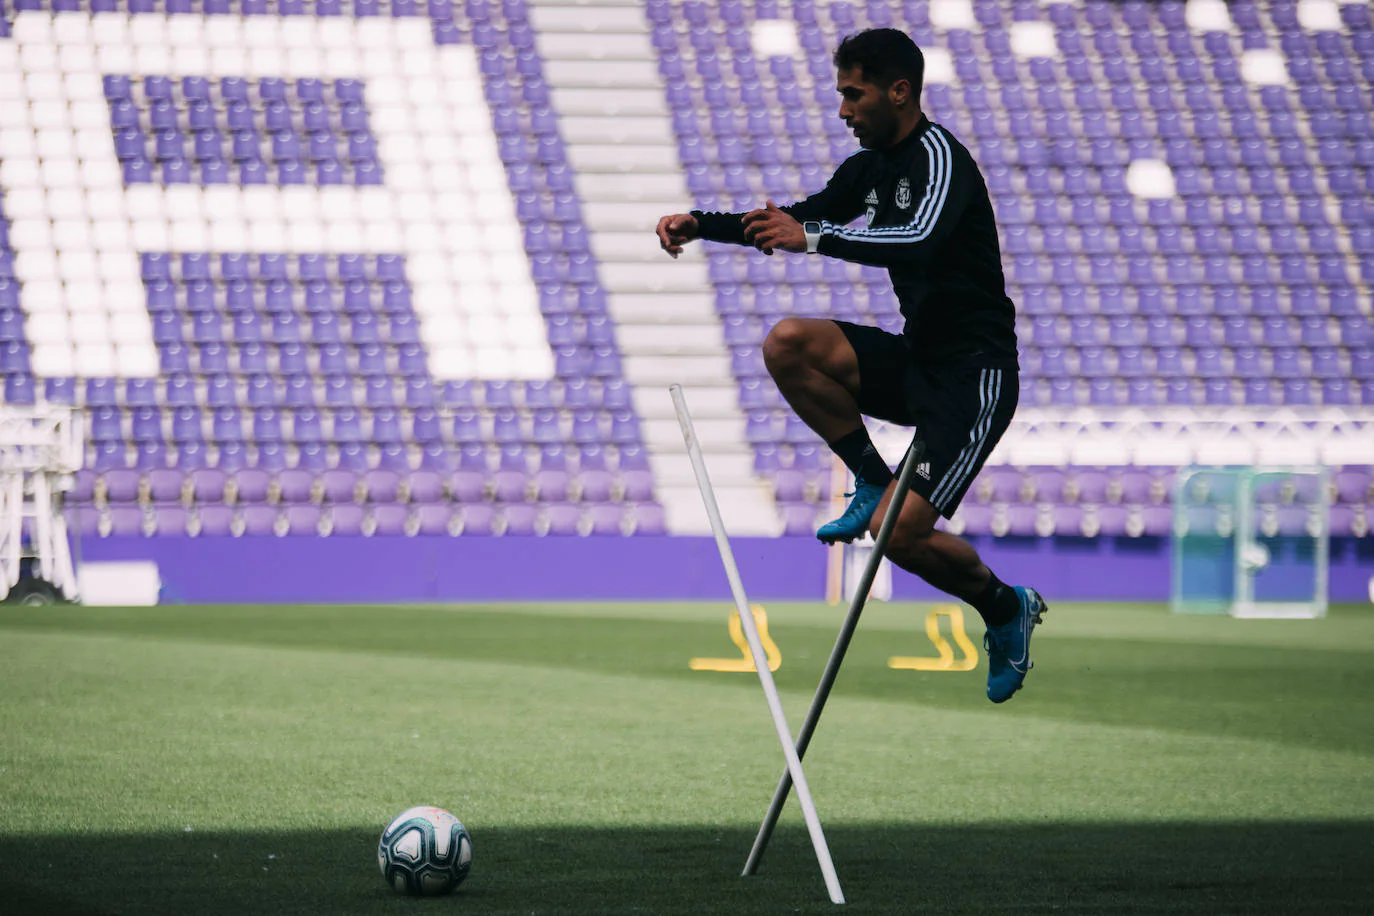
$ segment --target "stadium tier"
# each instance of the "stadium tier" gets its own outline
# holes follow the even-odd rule
[[[901,330],[886,273],[825,258],[767,257],[746,248],[699,247],[681,262],[648,260],[657,204],[738,210],[812,193],[856,146],[836,111],[832,52],[841,36],[865,26],[901,26],[928,52],[924,109],[964,141],[981,165],[997,211],[1008,290],[1018,309],[1022,411],[1041,416],[1164,416],[1186,433],[1189,417],[1234,416],[1238,428],[1272,415],[1363,418],[1374,408],[1374,17],[1365,3],[928,0],[586,3],[376,0],[16,0],[0,21],[0,363],[6,403],[76,403],[87,416],[88,460],[74,493],[86,534],[624,534],[680,532],[681,437],[663,409],[662,382],[700,382],[704,435],[748,530],[809,535],[830,506],[831,454],[783,403],[761,362],[760,343],[783,315],[827,316]],[[997,452],[950,526],[970,534],[1136,536],[1168,533],[1171,467],[1135,455],[1116,460],[1026,460],[1010,447]],[[1366,536],[1374,516],[1374,474],[1361,463],[1334,473],[1332,534]],[[1302,525],[1283,509],[1275,494],[1275,525]]]

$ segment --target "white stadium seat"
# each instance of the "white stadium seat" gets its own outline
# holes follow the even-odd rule
[[[140,219],[131,219],[131,236],[136,250],[143,251],[164,251],[170,248],[170,238],[167,224],[164,220],[157,218],[142,218]]]
[[[44,216],[15,217],[10,215],[10,236],[11,244],[16,250],[34,248],[52,248],[52,225]]]
[[[67,338],[79,346],[104,342],[111,340],[111,336],[107,313],[101,310],[83,313],[78,320],[69,321],[67,325]]]
[[[127,33],[128,41],[137,47],[152,45],[161,45],[165,46],[168,42],[167,29],[167,18],[154,15],[152,16],[129,16]]]
[[[326,219],[324,223],[326,240],[330,251],[357,251],[363,249],[365,241],[360,221],[348,219]]]
[[[59,252],[80,251],[90,251],[93,244],[92,228],[90,222],[84,219],[64,219],[53,221],[52,243]]]
[[[168,226],[174,249],[180,251],[202,251],[209,247],[210,234],[207,222],[202,217],[196,216],[172,220]]]
[[[66,96],[64,95],[62,78],[59,72],[55,69],[35,72],[25,72],[24,77],[24,87],[28,98],[32,100],[53,101],[66,102]]]
[[[97,13],[90,18],[92,38],[97,47],[106,46],[126,46],[129,39],[129,17],[122,13]]]
[[[46,196],[37,186],[12,186],[6,195],[4,202],[5,215],[12,221],[27,219],[47,219]]]
[[[116,374],[113,344],[106,342],[99,342],[76,345],[77,376],[88,378],[110,377]]]
[[[46,205],[48,214],[54,219],[63,219],[84,218],[86,214],[85,196],[78,187],[68,186],[50,186],[46,196]]]
[[[171,50],[165,45],[153,44],[137,45],[134,53],[135,65],[138,72],[157,74],[169,73],[171,69]],[[141,19],[146,17],[135,17]]]
[[[134,53],[128,46],[120,44],[113,44],[99,47],[96,55],[99,71],[110,73],[124,73],[131,72],[134,68]]]
[[[25,283],[37,280],[58,280],[56,252],[51,249],[36,248],[17,252],[14,260],[15,274],[20,281]]]
[[[104,313],[107,309],[104,289],[101,284],[92,280],[74,280],[64,282],[64,303],[70,315],[85,315],[95,312]]]
[[[99,265],[96,257],[89,245],[77,247],[73,246],[66,251],[59,245],[58,262],[59,274],[63,282],[69,285],[73,284],[90,283],[98,287]]]
[[[138,344],[152,345],[148,322],[145,316],[124,313],[109,317],[110,339],[122,348],[127,345]]]
[[[133,265],[134,260],[128,256],[133,253],[132,235],[126,219],[99,219],[92,222],[92,243],[96,250],[102,254],[116,254],[120,260]]]
[[[64,74],[63,81],[68,99],[74,103],[95,102],[103,107],[106,103],[102,82],[99,74],[95,72],[95,63],[93,53],[83,47],[82,49],[70,49],[70,56],[75,57],[77,50],[85,51],[90,58],[88,66],[78,71],[64,56],[63,63]],[[106,110],[106,126],[108,126],[108,108]]]
[[[159,362],[157,352],[154,346],[150,342],[130,344],[116,348],[113,354],[115,370],[113,374],[126,378],[143,378],[156,377],[159,370]]]
[[[71,345],[64,341],[59,343],[35,345],[31,357],[31,365],[36,376],[40,378],[62,378],[76,375],[76,355]]]
[[[83,80],[94,75],[98,81],[99,73],[96,48],[92,45],[73,45],[61,47],[58,52],[59,66],[69,80],[79,79]],[[82,94],[71,97],[78,98],[93,98],[84,87],[74,91]]]
[[[248,248],[248,237],[247,224],[242,220],[230,218],[216,218],[209,224],[209,236],[211,243],[210,248],[219,251],[239,251]]]
[[[66,345],[70,342],[68,318],[64,312],[52,311],[29,315],[25,323],[25,329],[29,342],[35,346],[62,344]]]

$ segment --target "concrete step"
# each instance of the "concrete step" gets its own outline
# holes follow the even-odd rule
[[[684,394],[689,411],[693,417],[739,417],[738,396],[734,385],[722,386],[697,385],[684,388]],[[634,389],[633,399],[636,412],[643,420],[670,418],[676,423],[676,410],[668,389],[644,386]],[[731,446],[740,446],[738,441]]]
[[[718,322],[713,295],[708,292],[645,294],[620,294],[612,292],[608,296],[608,310],[617,323],[670,323],[679,321]],[[674,263],[681,264],[683,257]]]
[[[718,352],[724,348],[721,327],[714,321],[709,323],[647,324],[628,324],[617,321],[617,339],[622,350],[628,355],[641,356],[661,354],[669,355]]]
[[[693,425],[704,450],[728,450],[743,436],[742,423],[739,419],[693,415]],[[640,425],[647,445],[653,450],[672,448],[683,443],[680,425],[674,414],[674,418],[644,419]]]
[[[530,6],[535,7],[554,7],[575,8],[594,14],[605,8],[616,7],[631,7],[637,10],[642,10],[642,0],[532,0]]]
[[[627,60],[654,61],[657,57],[645,31],[633,32],[589,32],[540,29],[538,33],[538,47],[546,61],[565,60]]]
[[[654,86],[661,86],[662,82],[656,63],[650,60],[614,60],[596,61],[574,60],[548,60],[545,65],[546,81],[551,85],[566,88],[574,87],[587,88],[620,88]]]
[[[559,125],[566,144],[660,144],[670,148],[675,142],[670,122],[663,116],[634,116],[624,115],[609,117],[580,115],[572,116],[564,114]]]
[[[766,493],[750,487],[717,484],[713,477],[712,486],[726,533],[731,537],[752,536],[776,536],[782,532],[782,524],[771,497]],[[665,509],[667,528],[671,533],[683,535],[708,535],[713,532],[699,491],[695,486],[685,487],[662,487],[657,491]]]
[[[643,231],[652,238],[657,238],[653,233],[662,216],[680,212],[682,201],[633,201],[629,202],[585,201],[583,211],[586,223],[592,231]]]
[[[675,212],[686,212],[693,207],[692,198],[686,187],[685,180],[680,171],[670,172],[626,174],[578,174],[575,179],[579,196],[585,201],[614,201],[618,202],[663,201],[675,204],[678,208]]]
[[[753,470],[754,453],[737,449],[714,448],[703,451],[708,471],[714,481],[718,480],[736,486],[747,486],[756,484],[758,480]],[[689,486],[696,480],[684,442],[680,435],[676,442],[651,452],[656,480],[666,486]]]
[[[634,385],[665,388],[672,384],[681,384],[687,387],[706,385],[718,385],[722,379],[730,378],[730,363],[723,353],[707,354],[659,355],[642,357],[631,355],[625,357],[624,362],[626,378]]]
[[[666,115],[667,107],[662,89],[656,86],[649,88],[625,87],[568,89],[551,86],[552,108],[564,116],[582,115],[605,116]]]
[[[673,262],[656,265],[631,262],[611,262],[602,264],[602,280],[605,287],[611,291],[633,293],[649,293],[702,292],[710,287],[703,282],[704,272],[700,263],[684,265],[685,270],[673,270]]]
[[[539,0],[531,5],[530,14],[531,23],[537,32],[578,32],[601,35],[618,32],[634,32],[645,33],[648,28],[648,23],[639,4],[616,6],[587,3],[575,4],[551,4]]]
[[[686,246],[675,262],[661,247],[653,226],[627,232],[609,230],[592,232],[591,247],[600,262],[650,262],[662,267],[672,264],[683,264],[690,261],[705,261],[704,249],[701,245]]]
[[[578,144],[568,147],[567,152],[570,163],[576,171],[597,174],[632,173],[660,173],[675,166],[679,160],[676,148],[660,145],[626,144],[618,145],[596,144]]]

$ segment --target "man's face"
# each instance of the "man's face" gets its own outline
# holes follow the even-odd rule
[[[841,96],[839,115],[851,129],[862,146],[871,149],[882,149],[891,145],[899,128],[897,106],[893,96],[904,93],[907,83],[901,79],[885,90],[863,78],[862,69],[858,66],[839,70],[837,77],[837,89]]]

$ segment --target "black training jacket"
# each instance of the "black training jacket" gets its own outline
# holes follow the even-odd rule
[[[799,221],[821,221],[818,254],[887,268],[906,323],[904,331],[915,355],[923,364],[1013,369],[1017,367],[1014,305],[1006,294],[995,220],[986,185],[970,153],[946,129],[922,117],[915,129],[893,148],[881,151],[862,149],[840,165],[824,189],[806,199],[783,208]],[[746,245],[740,213],[694,212],[702,239]],[[847,226],[863,214],[867,216],[864,228]]]

